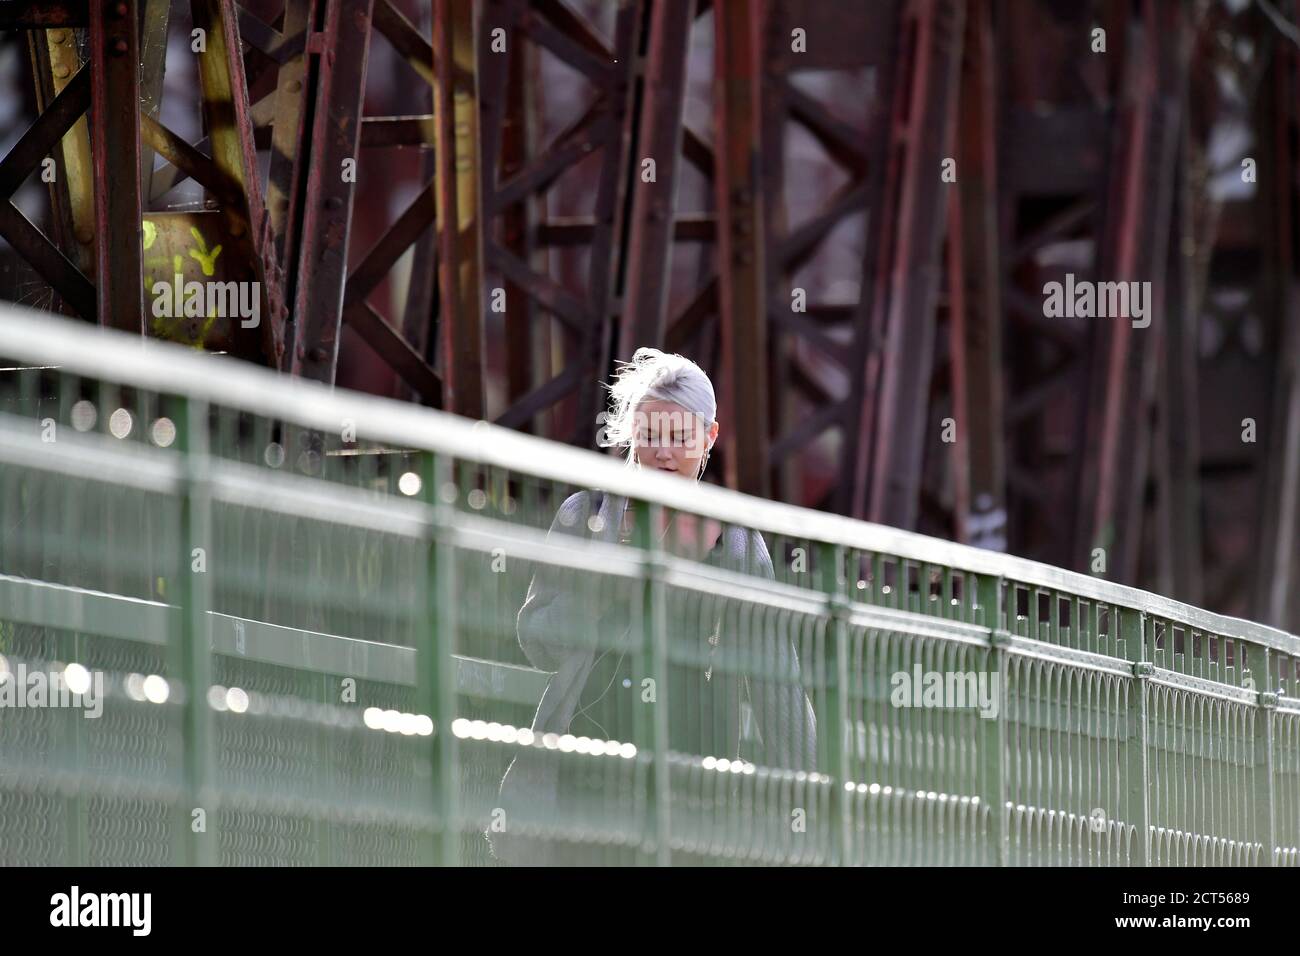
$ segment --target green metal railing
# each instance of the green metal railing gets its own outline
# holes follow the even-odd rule
[[[90,719],[78,707],[0,706],[0,863],[495,864],[490,845],[517,859],[624,864],[1296,864],[1300,845],[1300,638],[1106,581],[991,552],[627,469],[613,459],[413,406],[290,380],[222,358],[7,308],[0,319],[0,677],[83,671],[103,678],[103,715]],[[773,573],[703,560],[680,530],[694,518],[763,534]],[[592,514],[574,528],[552,523],[566,497],[592,487],[635,504],[636,535],[624,545]],[[534,666],[519,642],[519,612],[533,580],[565,608],[543,642],[559,673]],[[580,712],[560,731],[531,730],[541,700],[564,683],[568,662],[585,653],[595,660]],[[511,761],[555,785],[521,800],[500,784]]]

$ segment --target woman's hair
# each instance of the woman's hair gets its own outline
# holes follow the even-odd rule
[[[715,421],[717,406],[713,386],[707,375],[696,363],[681,355],[666,353],[654,348],[643,347],[636,350],[631,361],[620,363],[613,384],[608,386],[611,400],[604,427],[607,445],[621,446],[628,450],[628,465],[635,465],[636,411],[640,403],[648,399],[666,401],[680,405],[700,418],[706,428]]]

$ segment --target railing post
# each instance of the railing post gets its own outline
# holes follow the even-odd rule
[[[976,598],[975,621],[983,627],[988,628],[990,641],[986,654],[986,672],[996,676],[1000,699],[996,718],[982,720],[979,749],[981,753],[979,795],[989,813],[989,837],[992,844],[992,862],[999,866],[1009,866],[1010,854],[1008,827],[1006,755],[1007,725],[1006,710],[1009,697],[1007,686],[1008,670],[1005,633],[1002,627],[1005,579],[980,576],[976,582]]]
[[[1255,796],[1255,805],[1257,836],[1263,846],[1261,866],[1275,866],[1274,853],[1277,845],[1274,789],[1274,717],[1279,695],[1273,688],[1271,655],[1267,647],[1259,647],[1259,652],[1262,656],[1256,685],[1257,705],[1254,733],[1254,748],[1253,789]]]
[[[459,862],[460,844],[458,749],[452,726],[457,712],[454,668],[456,588],[453,550],[446,533],[455,521],[454,508],[442,499],[443,488],[455,488],[449,459],[428,452],[421,455],[421,498],[430,509],[426,553],[428,580],[417,633],[417,694],[420,708],[432,718],[435,730],[430,739],[431,786],[435,817],[441,825],[434,838],[433,854],[436,865],[455,866]]]
[[[828,597],[828,631],[826,672],[830,678],[826,691],[827,710],[834,718],[822,724],[829,725],[826,746],[832,780],[830,803],[832,832],[838,865],[846,865],[853,860],[851,794],[847,788],[851,785],[851,748],[853,739],[850,714],[850,691],[848,637],[850,604],[846,592],[846,581],[840,571],[843,564],[844,546],[821,543],[818,558],[819,587]]]
[[[644,720],[644,703],[637,704],[635,725],[639,760],[643,749],[648,743],[652,755],[648,767],[647,794],[647,813],[653,851],[653,864],[660,866],[671,866],[671,769],[668,764],[669,657],[661,546],[657,532],[663,506],[646,501],[637,511],[635,535],[637,545],[643,549],[642,606],[644,610],[639,672],[653,680],[654,696],[649,709],[649,727]]]
[[[1127,719],[1127,756],[1126,771],[1127,781],[1125,819],[1135,827],[1136,833],[1130,852],[1130,864],[1134,866],[1149,866],[1151,846],[1148,745],[1149,726],[1148,715],[1148,680],[1154,672],[1154,664],[1147,659],[1147,617],[1145,612],[1116,607],[1114,611],[1119,619],[1117,626],[1119,635],[1125,642],[1125,655],[1134,668]]]
[[[172,655],[185,687],[182,719],[184,783],[184,802],[175,817],[182,830],[183,863],[204,866],[217,863],[216,843],[219,839],[217,795],[212,788],[212,736],[208,691],[211,684],[210,577],[216,566],[211,535],[211,497],[209,483],[208,403],[192,398],[180,398],[177,413],[178,445],[183,476],[180,492],[180,525],[178,564],[180,614],[180,625]],[[193,810],[203,809],[204,833],[194,830]],[[202,570],[195,570],[193,551],[202,547],[204,556]]]

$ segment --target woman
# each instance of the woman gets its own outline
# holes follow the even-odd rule
[[[797,770],[813,770],[816,752],[815,714],[800,684],[800,663],[791,641],[774,627],[758,628],[719,598],[682,592],[669,600],[668,742],[670,751],[733,761],[742,759],[742,725],[747,708],[760,737],[762,765]],[[545,566],[535,574],[517,620],[518,639],[532,665],[552,674],[532,724],[532,732],[623,742],[634,740],[640,723],[644,739],[645,705],[656,703],[655,683],[638,672],[640,628],[630,628],[638,589],[629,581],[621,587]],[[628,467],[654,469],[698,483],[719,430],[713,385],[698,365],[683,357],[643,347],[620,369],[610,390],[612,401],[607,423],[608,443],[627,448]],[[583,812],[575,796],[602,790],[599,761],[563,760],[552,752],[531,748],[518,755],[501,782],[500,805],[506,812],[504,831],[488,833],[496,856],[514,863],[564,863],[555,846],[509,833],[512,812],[534,820],[572,820]],[[771,560],[761,533],[681,514],[663,520],[655,535],[680,554],[734,571],[774,578]],[[563,533],[610,542],[631,541],[636,507],[620,496],[583,491],[566,498],[553,521],[549,539]],[[758,666],[753,680],[744,676]]]

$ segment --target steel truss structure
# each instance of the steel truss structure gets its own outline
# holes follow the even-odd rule
[[[53,291],[52,307],[96,323],[203,345],[305,378],[367,387],[583,446],[595,443],[603,379],[641,344],[685,351],[699,360],[723,388],[719,477],[736,489],[1018,553],[1294,629],[1300,576],[1300,336],[1296,293],[1297,49],[1284,27],[1295,5],[1040,0],[900,0],[852,17],[831,0],[430,0],[125,0],[4,3],[0,28],[26,40],[36,118],[0,161],[0,237]],[[1045,316],[1043,286],[1068,274],[1089,282],[1150,282],[1152,324]],[[148,292],[174,275],[258,283],[260,325],[221,316],[156,318]],[[161,122],[166,62],[177,45],[192,53],[202,137],[193,143]],[[388,115],[365,111],[380,43],[425,111]],[[43,228],[10,201],[48,157],[56,164]],[[418,149],[420,179],[408,196],[385,188],[385,153]],[[389,370],[375,382],[356,382],[345,364],[364,350]],[[195,208],[168,209],[169,194],[189,178],[203,188]],[[363,186],[389,198],[396,215],[357,195]]]

